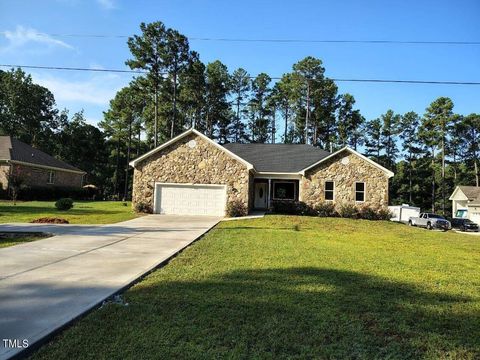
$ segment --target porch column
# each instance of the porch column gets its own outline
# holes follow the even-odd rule
[[[270,208],[270,204],[271,190],[271,179],[268,179],[268,187],[267,204],[267,208]]]

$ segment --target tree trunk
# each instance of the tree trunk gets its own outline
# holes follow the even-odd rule
[[[446,203],[445,188],[445,139],[446,138],[442,137],[442,145],[441,143],[442,149],[442,210],[444,216],[445,214]]]
[[[474,169],[475,173],[476,185],[478,188],[479,184],[479,180],[478,167],[477,160],[475,157],[474,162]]]
[[[474,167],[476,184],[477,188],[479,185],[479,175],[478,171],[477,154],[477,150],[478,144],[476,141],[476,132],[477,131],[473,130],[474,134],[473,138],[475,143],[474,144],[473,149]]]
[[[136,156],[139,157],[140,155],[141,139],[141,127],[140,125],[138,131],[137,148],[137,152]]]
[[[176,112],[177,85],[177,71],[175,68],[173,75],[173,83],[174,81],[173,89],[173,112],[171,125],[170,138],[173,138],[174,136],[174,131],[176,119]]]
[[[310,99],[310,85],[308,79],[307,82],[307,89],[306,108],[305,129],[305,144],[308,144],[308,131],[309,125]]]
[[[288,129],[288,106],[286,106],[284,110],[285,121],[284,138],[284,143],[287,143]]]
[[[272,120],[272,144],[275,144],[276,128],[276,108],[274,105],[273,109]]]
[[[130,153],[131,149],[132,131],[132,119],[130,119],[129,125],[128,140],[127,151],[127,155],[125,173],[125,179],[124,192],[123,201],[127,200],[128,191],[129,177],[129,171]]]
[[[158,138],[158,86],[159,85],[155,84],[154,97],[154,148],[158,147],[157,146]]]
[[[240,129],[240,95],[241,97],[240,90],[237,94],[237,112],[236,121],[235,138],[235,142],[238,142],[239,138],[238,135],[239,135],[238,133]]]
[[[412,205],[412,154],[410,150],[409,155],[409,205]]]
[[[434,150],[432,147],[432,160],[431,164],[432,168],[432,211],[434,214],[435,210],[435,174],[434,161],[435,157],[434,154]]]
[[[119,178],[120,158],[120,138],[119,136],[117,143],[116,165],[115,175],[114,192],[117,196],[117,200],[119,197]]]

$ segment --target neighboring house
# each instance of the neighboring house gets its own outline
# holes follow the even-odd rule
[[[9,136],[0,136],[0,188],[4,189],[8,189],[8,181],[6,173],[13,171],[21,177],[25,185],[32,187],[63,187],[78,188],[82,187],[85,172],[75,167],[53,157],[40,150],[35,148]]]
[[[452,213],[454,217],[461,218],[467,218],[480,225],[480,187],[472,186],[457,186],[452,194],[449,199],[452,201]]]
[[[194,129],[190,129],[138,158],[129,164],[134,167],[133,200],[134,205],[142,203],[152,208],[155,213],[213,215],[224,216],[227,202],[239,202],[249,209],[267,209],[274,200],[294,200],[313,205],[326,201],[339,205],[352,204],[364,204],[376,207],[388,206],[388,181],[393,173],[357,152],[347,147],[333,153],[327,152],[311,145],[295,144],[232,144],[220,145]]]

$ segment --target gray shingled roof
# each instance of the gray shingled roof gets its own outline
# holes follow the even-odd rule
[[[32,164],[75,171],[83,171],[49,155],[44,152],[9,136],[0,136],[0,160],[7,160],[18,161]]]
[[[248,144],[230,143],[222,146],[253,165],[257,171],[264,172],[298,172],[331,154],[326,151],[310,145],[300,144],[262,144],[252,143]]]

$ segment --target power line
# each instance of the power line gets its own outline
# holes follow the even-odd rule
[[[213,37],[188,37],[189,40],[198,41],[229,42],[277,43],[315,43],[348,44],[393,44],[416,45],[480,45],[480,41],[447,41],[443,40],[439,41],[417,40],[381,40],[377,39],[369,40],[347,39],[293,39],[271,38],[235,38]],[[34,34],[38,36],[59,37],[82,38],[91,38],[106,39],[110,38],[125,39],[130,37],[129,35],[113,34],[90,34],[68,33],[63,34],[59,33],[44,33],[38,32]],[[0,34],[5,35],[12,33],[7,31],[0,31]]]
[[[451,85],[480,85],[480,82],[452,81],[419,80],[406,80],[384,79],[366,79],[344,78],[326,78],[324,79],[313,79],[310,81],[327,81],[331,80],[337,82],[353,82],[376,83],[390,83],[413,84]],[[0,67],[15,68],[37,69],[48,70],[82,71],[93,72],[129,73],[144,74],[147,72],[140,70],[107,69],[101,69],[77,67],[67,67],[45,66],[26,65],[4,64],[0,64]],[[279,80],[282,78],[277,76],[278,77],[271,77],[272,80]],[[248,78],[255,79],[254,75]],[[166,73],[162,74],[166,76]]]
[[[0,64],[0,67],[17,68],[37,69],[52,70],[56,70],[79,71],[100,72],[123,73],[138,73],[142,74],[147,72],[141,70],[137,70],[115,69],[89,68],[77,67],[68,67],[46,66],[26,65],[4,64]]]

